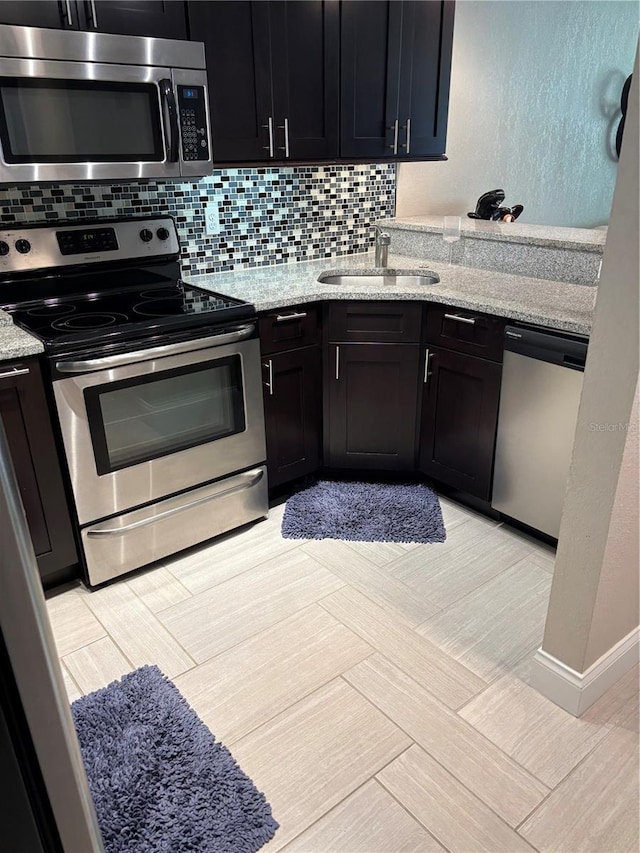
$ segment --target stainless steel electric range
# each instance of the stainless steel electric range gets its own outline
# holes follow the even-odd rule
[[[0,230],[0,306],[12,314],[14,323],[39,338],[44,346],[74,500],[87,583],[91,587],[268,514],[265,442],[257,319],[252,305],[188,285],[180,280],[178,236],[172,218],[163,216],[106,220],[94,223],[17,226]]]

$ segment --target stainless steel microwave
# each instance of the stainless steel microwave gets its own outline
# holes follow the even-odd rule
[[[60,181],[85,181],[192,178],[210,174],[213,168],[211,146],[204,45],[196,42],[2,25],[0,29],[0,184]]]

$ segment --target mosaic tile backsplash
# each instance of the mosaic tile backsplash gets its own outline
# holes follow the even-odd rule
[[[183,273],[197,274],[313,259],[365,251],[372,245],[371,223],[377,219],[394,215],[396,176],[394,164],[366,165],[245,168],[221,170],[196,182],[184,183],[163,182],[125,183],[106,185],[49,185],[0,188],[0,222],[5,226],[11,223],[82,219],[166,213],[174,215],[180,236]],[[205,205],[213,205],[218,212],[219,232],[208,236],[205,227]]]

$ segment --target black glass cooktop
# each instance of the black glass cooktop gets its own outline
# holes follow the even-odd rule
[[[192,326],[216,325],[230,321],[246,319],[256,314],[254,307],[245,302],[194,287],[178,280],[171,283],[155,283],[104,292],[88,292],[21,303],[8,307],[15,323],[43,341],[46,349],[59,350],[61,346],[100,342],[109,343]]]

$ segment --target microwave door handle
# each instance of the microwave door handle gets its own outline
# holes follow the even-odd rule
[[[176,102],[171,79],[163,79],[159,81],[160,92],[163,106],[165,137],[165,143],[168,153],[167,160],[172,163],[178,161],[178,126]]]

